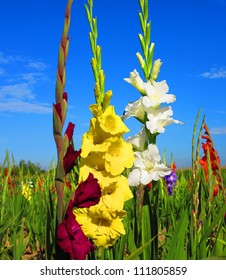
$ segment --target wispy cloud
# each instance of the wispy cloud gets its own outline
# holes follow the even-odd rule
[[[17,83],[19,84],[7,85],[0,87],[0,99],[3,100],[21,100],[28,99],[30,100],[35,98],[35,96],[31,89],[29,84],[27,83]]]
[[[15,112],[28,113],[44,114],[52,112],[51,104],[46,104],[40,101],[40,95],[38,101],[35,92],[37,89],[37,85],[40,89],[41,82],[45,82],[49,80],[47,75],[44,71],[49,67],[45,63],[38,60],[27,58],[20,56],[8,54],[0,51],[0,75],[1,79],[0,92],[0,112],[5,113],[11,113]]]
[[[37,72],[30,72],[28,73],[22,73],[21,75],[21,79],[23,79],[23,80],[28,82],[34,84],[41,80],[48,80],[48,79],[43,73]]]
[[[200,76],[206,78],[213,79],[226,78],[226,69],[224,68],[211,68],[211,70],[206,72],[201,73]]]
[[[0,52],[0,64],[7,64],[18,61],[21,61],[22,59],[21,57],[17,55],[13,55],[7,54],[1,51]]]
[[[26,67],[27,66],[29,68],[35,69],[40,71],[44,70],[48,68],[48,65],[42,62],[38,61],[34,61],[27,63]]]
[[[211,134],[214,135],[226,135],[226,127],[214,127],[216,128],[211,128],[210,131]]]
[[[48,114],[52,112],[52,108],[47,104],[35,103],[28,102],[26,101],[22,101],[16,100],[18,101],[13,101],[1,102],[0,105],[0,112],[9,112],[14,113],[18,112],[23,113],[27,113],[44,114]]]

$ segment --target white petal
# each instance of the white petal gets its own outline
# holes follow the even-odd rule
[[[150,183],[153,179],[153,173],[148,173],[147,171],[143,171],[141,174],[141,183],[144,185],[146,185]]]
[[[160,164],[156,164],[154,168],[154,171],[161,177],[163,177],[170,174],[172,171],[172,169],[166,166],[162,163]]]
[[[142,99],[142,103],[144,107],[149,108],[152,106],[155,106],[156,104],[150,100],[148,96],[144,96]]]
[[[134,102],[130,102],[125,109],[124,116],[123,114],[122,118],[126,119],[132,116],[133,116],[142,121],[144,120],[145,113],[144,106],[143,108],[141,101],[141,97],[140,99]]]
[[[156,145],[154,144],[149,144],[148,147],[149,152],[154,160],[155,162],[159,162],[161,158],[159,152],[159,151]]]
[[[139,131],[138,135],[137,133],[134,137],[128,137],[126,140],[126,142],[131,143],[133,145],[134,149],[138,150],[139,151],[143,151],[144,149],[145,142],[148,140],[148,135],[147,137],[146,131],[144,127],[141,127],[143,128]]]
[[[130,186],[138,186],[140,183],[140,177],[141,173],[139,169],[134,169],[129,173],[128,178],[128,182]]]
[[[124,80],[132,85],[139,91],[140,91],[143,95],[145,91],[144,88],[144,83],[142,79],[140,78],[139,74],[136,70],[136,69],[132,72],[130,72],[130,78],[124,78]]]
[[[167,103],[171,103],[175,101],[176,99],[175,95],[171,94],[165,94],[162,99],[162,104],[163,102]]]
[[[145,162],[143,158],[143,152],[134,152],[135,159],[134,164],[134,166],[138,168],[145,169]]]

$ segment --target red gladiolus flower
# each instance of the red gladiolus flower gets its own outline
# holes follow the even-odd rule
[[[80,226],[76,220],[74,215],[72,211],[73,209],[72,205],[73,206],[72,202],[70,202],[67,212],[63,221],[58,227],[57,230],[57,241],[62,250],[70,254],[70,258],[73,260],[85,260],[87,255],[90,251],[95,249],[95,247],[94,246],[84,234]]]
[[[101,189],[96,178],[94,178],[93,174],[89,173],[89,175],[86,181],[82,182],[76,190],[74,194],[74,200],[73,202],[75,207],[80,208],[88,208],[98,203],[99,203],[101,194]]]
[[[6,177],[8,174],[9,173],[8,168],[5,168],[4,171],[4,176]]]
[[[148,183],[147,187],[148,189],[148,193],[152,188],[153,186],[151,181],[150,183]]]
[[[206,124],[203,126],[205,130],[205,135],[202,136],[203,139],[206,139],[206,143],[202,143],[202,147],[204,152],[204,156],[200,159],[200,163],[203,167],[205,174],[207,182],[208,180],[208,167],[207,156],[209,152],[211,166],[213,173],[213,175],[216,175],[220,165],[220,157],[219,157],[217,152],[214,148],[214,144],[211,138],[207,125]]]
[[[214,147],[214,143],[212,139],[208,128],[206,124],[205,123],[203,127],[205,131],[205,132],[202,138],[206,140],[206,143],[202,143],[202,147],[204,152],[204,156],[199,161],[203,168],[205,173],[206,180],[207,182],[209,178],[208,169],[208,155],[209,153],[210,165],[211,163],[211,168],[215,177],[216,181],[213,192],[213,196],[217,196],[218,192],[219,187],[223,192],[225,187],[224,188],[223,180],[220,167],[220,158],[217,152]]]
[[[67,135],[69,142],[71,142],[72,138],[75,125],[76,124],[74,124],[70,122],[69,123],[66,130],[65,134]]]
[[[70,202],[64,219],[57,229],[57,241],[62,250],[70,254],[70,258],[80,260],[86,259],[86,256],[90,251],[95,249],[94,246],[84,234],[73,213],[73,208],[76,207],[80,208],[85,207],[89,208],[89,207],[99,203],[100,198],[101,194],[101,189],[98,183],[97,179],[94,178],[93,174],[90,173],[86,181],[80,183],[74,194],[74,198]]]
[[[214,187],[213,194],[214,197],[216,197],[218,193],[218,190],[219,186],[217,183]]]
[[[176,169],[177,167],[175,162],[173,162],[171,166],[172,171],[175,172],[176,172]]]
[[[67,151],[63,159],[63,164],[66,175],[67,174],[71,171],[76,164],[76,160],[79,156],[81,152],[81,148],[79,151],[75,151],[72,145],[70,144],[67,149]]]

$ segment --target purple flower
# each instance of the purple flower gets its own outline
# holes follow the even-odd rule
[[[177,176],[175,172],[173,170],[170,174],[165,176],[164,179],[166,183],[168,190],[169,195],[172,195],[173,189],[176,185],[177,181]]]

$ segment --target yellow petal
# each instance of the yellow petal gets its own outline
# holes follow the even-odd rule
[[[125,168],[131,168],[135,159],[134,156],[133,147],[132,149],[132,144],[128,143],[127,143],[120,137],[121,138],[116,138],[109,148],[105,156],[105,161],[106,159],[105,166],[106,170],[112,174],[112,175],[116,176],[120,174],[124,171]]]
[[[108,133],[111,135],[123,134],[124,133],[129,132],[129,130],[125,124],[123,122],[119,116],[115,114],[114,107],[112,106],[108,106],[110,107],[107,107],[104,113],[100,115],[100,116],[98,119],[100,123],[100,126],[104,132]]]

